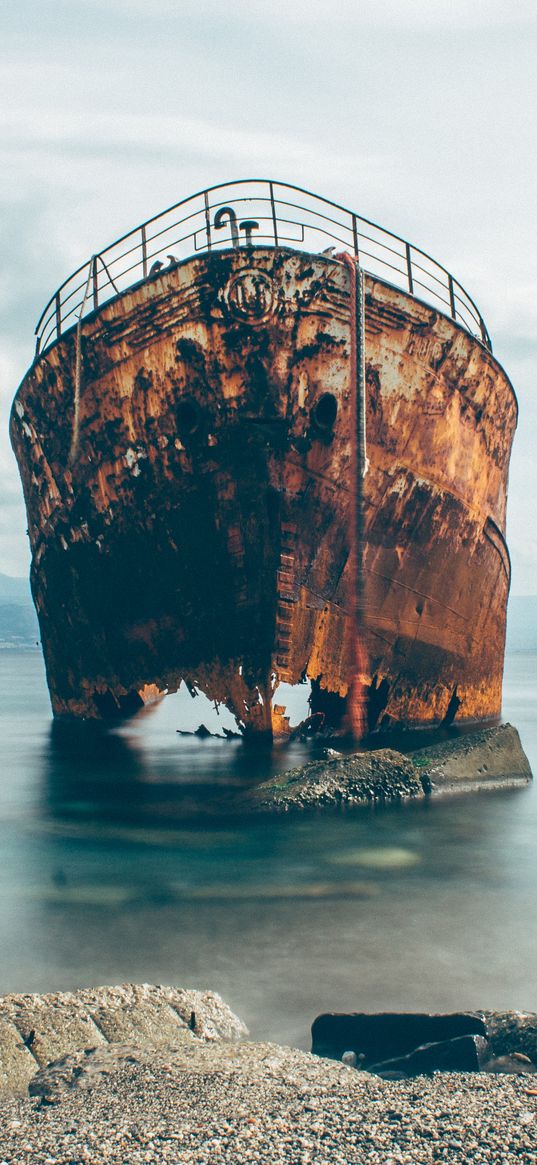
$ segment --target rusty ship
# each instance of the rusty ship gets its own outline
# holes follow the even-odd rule
[[[488,331],[473,300],[448,271],[420,249],[341,206],[296,187],[264,179],[235,182],[198,192],[91,257],[53,296],[38,322],[35,358],[13,401],[11,435],[23,482],[32,555],[31,580],[54,715],[99,718],[131,713],[156,695],[186,687],[229,709],[245,737],[283,736],[291,730],[281,690],[309,680],[311,722],[331,733],[351,729],[357,738],[374,729],[492,720],[500,714],[506,613],[511,566],[504,534],[508,464],[518,411],[513,387],[492,352]]]

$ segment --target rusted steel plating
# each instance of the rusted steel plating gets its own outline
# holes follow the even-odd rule
[[[53,296],[37,325],[37,357],[14,402],[11,431],[24,485],[32,552],[32,581],[55,715],[104,715],[132,710],[152,694],[181,684],[229,707],[245,734],[284,734],[290,730],[285,707],[273,699],[279,684],[311,679],[311,724],[350,729],[358,737],[378,725],[418,724],[496,716],[500,708],[509,559],[504,537],[507,471],[517,406],[509,381],[491,355],[489,335],[474,303],[450,274],[423,252],[344,208],[286,184],[249,180],[203,191],[131,232],[83,265]]]
[[[311,679],[311,717],[336,730],[343,724],[358,611],[364,656],[355,671],[366,672],[368,727],[479,719],[499,714],[509,562],[504,536],[507,469],[517,407],[509,381],[488,350],[446,316],[382,281],[365,275],[368,473],[358,477],[353,459],[361,444],[354,411],[352,263],[281,247],[239,246],[167,266],[81,320],[78,330],[83,353],[77,456],[69,463],[74,412],[77,335],[73,328],[33,364],[15,399],[10,431],[23,479],[32,551],[32,587],[38,611],[52,704],[56,715],[103,716],[133,710],[153,693],[185,684],[231,709],[245,735],[288,733],[289,723],[276,685]],[[363,595],[357,597],[351,531],[361,548]],[[353,508],[360,480],[363,493],[363,532],[357,531]]]

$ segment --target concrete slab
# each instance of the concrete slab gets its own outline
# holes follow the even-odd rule
[[[15,1026],[6,1019],[0,1018],[0,1090],[9,1090],[10,1092],[26,1094],[30,1081],[36,1073],[39,1066],[31,1053],[24,1043]]]

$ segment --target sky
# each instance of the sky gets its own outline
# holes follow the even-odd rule
[[[205,186],[242,177],[271,177],[311,189],[409,239],[446,266],[475,299],[487,323],[495,351],[515,386],[521,414],[511,465],[508,522],[514,594],[537,594],[537,383],[537,247],[535,122],[537,111],[537,18],[534,0],[264,0],[48,0],[19,0],[2,5],[0,96],[0,316],[0,573],[26,575],[30,561],[21,489],[7,430],[12,396],[32,359],[34,325],[53,291],[80,263],[141,221]]]

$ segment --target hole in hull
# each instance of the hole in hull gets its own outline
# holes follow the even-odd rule
[[[310,702],[311,685],[307,683],[291,684],[281,682],[275,692],[274,703],[285,706],[285,715],[289,718],[290,726],[297,726],[310,715]]]
[[[223,704],[215,705],[201,690],[194,688],[194,697],[186,686],[183,682],[178,691],[166,696],[166,716],[168,721],[173,714],[175,727],[178,732],[197,733],[202,724],[210,735],[225,736],[226,732],[231,733],[238,733],[238,727],[234,716]],[[205,735],[201,732],[200,739]]]
[[[324,729],[341,730],[347,712],[347,702],[346,698],[321,687],[321,678],[312,681],[309,702],[310,715],[322,714],[324,718]]]
[[[338,406],[336,398],[332,393],[327,392],[322,394],[311,410],[311,418],[314,428],[319,432],[325,435],[329,433],[333,430],[337,416]]]
[[[176,418],[178,433],[183,440],[193,437],[199,432],[201,425],[201,416],[199,408],[195,402],[189,399],[179,400],[176,409]]]

